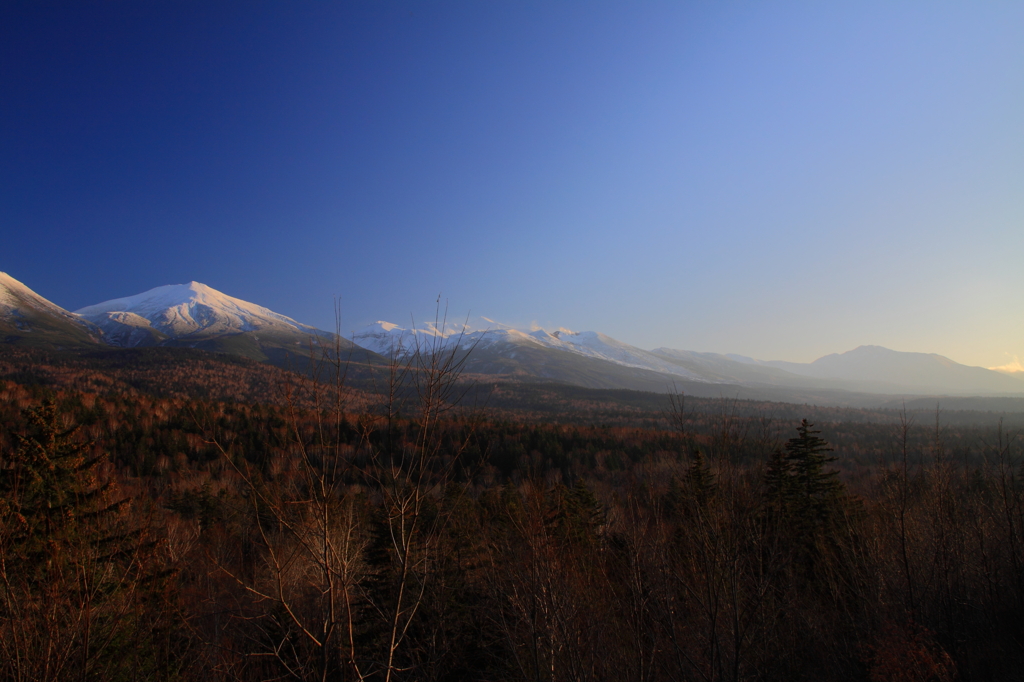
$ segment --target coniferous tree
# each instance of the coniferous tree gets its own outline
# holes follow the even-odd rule
[[[703,451],[699,448],[693,448],[691,462],[688,468],[686,478],[687,486],[696,503],[702,508],[706,506],[716,490],[715,475],[712,471],[704,455]]]
[[[787,441],[785,458],[788,471],[788,493],[792,500],[794,514],[798,522],[816,527],[825,523],[835,507],[843,488],[836,471],[829,471],[824,468],[837,458],[826,454],[833,451],[828,442],[818,436],[821,432],[814,429],[804,418],[797,430],[799,435]]]
[[[836,471],[826,470],[826,466],[836,459],[827,453],[834,451],[805,418],[797,428],[798,436],[788,440],[783,450],[776,450],[769,459],[764,479],[768,520],[773,533],[779,537],[789,553],[801,581],[813,581],[820,571],[823,553],[834,554],[836,525],[844,502],[843,488]]]
[[[827,454],[833,451],[828,442],[819,437],[820,431],[813,430],[813,426],[805,418],[797,428],[798,436],[787,441],[784,452],[777,449],[769,458],[764,479],[767,498],[775,513],[780,514],[786,522],[801,524],[802,530],[810,530],[825,523],[842,495],[843,487],[835,471],[826,470],[825,466],[837,459]]]
[[[556,491],[559,499],[559,510],[556,517],[556,522],[565,539],[591,544],[595,542],[607,521],[603,506],[582,478],[578,478],[572,488],[563,488]]]

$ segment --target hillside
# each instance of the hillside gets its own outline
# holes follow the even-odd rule
[[[52,348],[94,347],[101,344],[102,332],[93,325],[47,300],[8,274],[0,272],[0,339],[7,344]]]

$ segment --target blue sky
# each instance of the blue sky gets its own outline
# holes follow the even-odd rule
[[[403,323],[428,316],[440,294],[455,315],[482,315],[515,326],[596,330],[645,348],[661,346],[803,361],[866,344],[939,353],[968,364],[1001,365],[1024,353],[1024,4],[917,2],[784,3],[352,2],[4,3],[0,14],[0,268],[69,310],[165,284],[195,280],[311,324],[333,329],[333,299],[340,297],[344,330],[380,319]]]

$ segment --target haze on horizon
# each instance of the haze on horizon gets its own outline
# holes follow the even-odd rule
[[[1024,343],[1024,6],[1018,3],[618,3],[241,3],[17,2],[0,6],[0,245],[0,268],[68,310],[192,279],[308,324],[333,330],[333,299],[340,297],[346,330],[380,319],[403,324],[430,316],[439,293],[454,317],[479,314],[512,326],[596,330],[641,348],[668,347],[804,362],[866,344],[940,354],[970,366],[1020,366]]]

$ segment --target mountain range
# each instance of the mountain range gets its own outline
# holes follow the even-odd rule
[[[661,348],[646,351],[597,332],[518,330],[482,318],[488,328],[423,326],[410,329],[382,321],[353,332],[350,340],[302,323],[255,304],[232,297],[197,282],[163,286],[132,296],[110,300],[70,312],[49,301],[8,275],[0,272],[0,337],[5,343],[65,349],[176,346],[229,354],[290,367],[317,348],[337,349],[358,362],[383,363],[443,344],[467,353],[466,374],[497,380],[556,382],[591,388],[622,388],[660,392],[678,390],[705,395],[742,393],[768,399],[829,402],[834,392],[893,395],[1024,395],[1024,379],[983,368],[966,366],[935,354],[899,352],[876,346],[862,346],[844,353],[828,355],[809,363],[758,360],[742,356]]]

